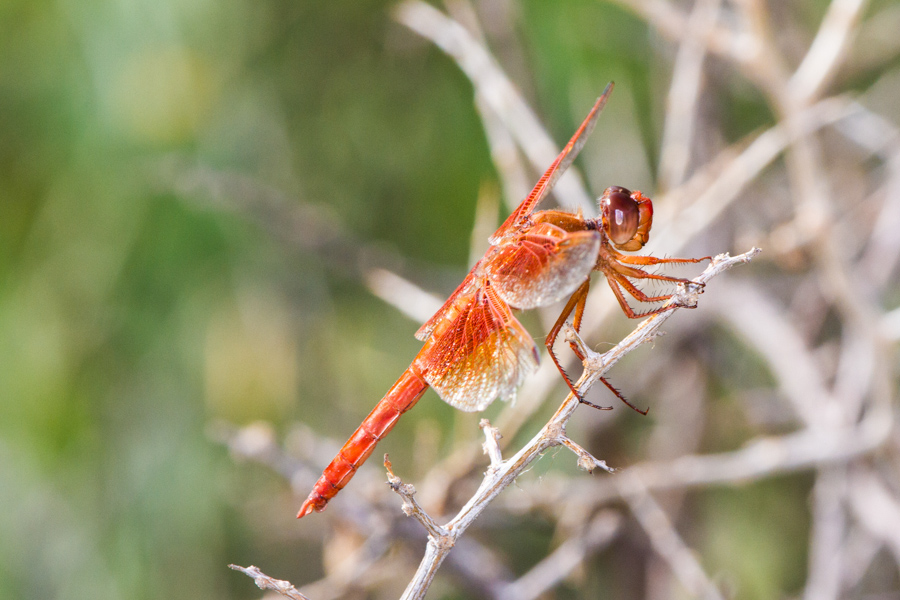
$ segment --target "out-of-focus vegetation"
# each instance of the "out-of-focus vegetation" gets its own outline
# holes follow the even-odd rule
[[[468,80],[446,55],[390,18],[391,2],[169,1],[124,3],[0,1],[0,598],[253,598],[260,594],[245,577],[226,569],[227,563],[254,564],[299,586],[319,578],[363,541],[356,532],[334,536],[324,515],[293,521],[301,499],[277,472],[231,458],[215,433],[224,424],[268,423],[291,444],[298,421],[333,441],[343,441],[415,355],[417,324],[370,294],[362,276],[370,266],[387,267],[443,296],[465,275],[477,198],[499,185]],[[607,81],[616,80],[616,91],[581,159],[594,194],[612,183],[653,192],[674,46],[620,5],[597,1],[558,2],[477,2],[489,46],[558,142],[567,139]],[[742,599],[799,594],[806,578],[811,474],[803,474],[698,493],[679,515],[680,530],[710,572],[721,575]],[[653,405],[663,378],[642,375],[641,366],[677,352],[702,366],[707,416],[691,449],[732,450],[754,432],[777,433],[787,420],[771,397],[772,375],[741,344],[709,322],[676,348],[665,339],[619,367],[612,377],[639,406]],[[403,478],[417,484],[460,438],[479,445],[476,416],[458,414],[430,393],[383,444]],[[666,569],[635,532],[586,562],[558,597],[642,597],[648,571]],[[646,419],[617,405],[613,416],[588,414],[571,433],[615,466],[628,466],[664,447],[655,427],[673,408]],[[701,103],[728,138],[697,141],[706,155],[774,121],[761,95],[720,61],[709,67],[716,84]],[[559,542],[542,516],[499,517],[472,538],[501,548],[510,573],[523,573]],[[871,92],[872,107],[897,124],[898,58],[863,55],[860,70],[842,73],[837,85],[850,92]],[[682,255],[745,251],[733,241],[757,241],[779,217],[738,203],[736,210]],[[773,8],[787,56],[800,59],[829,3],[811,0]],[[792,297],[805,262],[786,252],[782,260],[749,271],[784,298]],[[425,542],[423,534],[392,552],[397,567],[374,597],[388,597],[402,590]],[[879,592],[898,589],[896,565],[885,552],[871,587]],[[529,481],[556,470],[576,475],[570,455],[546,456]],[[463,597],[473,590],[449,576],[433,589],[430,597]],[[621,317],[597,343],[615,341],[630,325]],[[888,2],[874,2],[864,14],[894,14]],[[748,389],[765,405],[747,416]],[[546,331],[535,316],[523,319],[538,338]],[[836,315],[828,314],[820,336],[833,335]],[[329,456],[332,447],[305,454]],[[884,298],[898,298],[896,283]]]

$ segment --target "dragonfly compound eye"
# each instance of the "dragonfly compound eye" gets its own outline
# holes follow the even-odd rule
[[[638,203],[632,198],[629,190],[619,187],[611,187],[606,192],[603,197],[608,236],[615,245],[626,245],[636,234],[639,226],[640,214]]]

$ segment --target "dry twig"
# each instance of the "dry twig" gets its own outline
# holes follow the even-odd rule
[[[275,591],[283,596],[292,600],[310,600],[302,594],[288,581],[275,579],[261,572],[258,567],[254,566],[244,567],[238,565],[228,564],[229,568],[242,572],[253,579],[257,586],[261,589],[269,589]]]

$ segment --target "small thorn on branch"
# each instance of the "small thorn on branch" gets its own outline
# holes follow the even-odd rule
[[[567,437],[563,436],[560,440],[560,443],[568,448],[578,456],[577,466],[584,471],[591,472],[596,468],[600,468],[610,473],[616,472],[614,468],[608,466],[606,462],[595,457],[589,452],[578,444]]]
[[[309,598],[301,593],[288,581],[275,579],[261,572],[257,566],[244,567],[233,564],[228,564],[229,568],[242,572],[253,579],[256,585],[261,589],[269,589],[275,591],[285,597],[294,600],[309,600]]]
[[[448,533],[444,528],[437,524],[431,516],[427,514],[414,498],[416,491],[413,485],[409,484],[404,484],[401,479],[394,474],[392,470],[392,466],[388,454],[384,454],[384,466],[387,472],[388,482],[392,490],[396,493],[404,500],[401,509],[406,516],[410,516],[416,518],[426,529],[431,537],[437,539],[446,537]]]
[[[481,419],[478,426],[483,430],[485,437],[485,441],[483,445],[484,452],[490,457],[491,468],[496,468],[503,462],[502,455],[498,442],[502,437],[498,428],[492,426],[487,419]]]

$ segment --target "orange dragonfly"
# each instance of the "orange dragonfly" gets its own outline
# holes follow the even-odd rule
[[[600,216],[596,220],[560,210],[533,211],[580,152],[612,90],[611,82],[569,142],[527,197],[490,238],[491,247],[437,313],[420,328],[415,336],[425,344],[408,368],[348,440],[325,470],[298,512],[298,518],[323,510],[331,498],[344,488],[381,439],[394,427],[401,415],[413,407],[430,386],[449,405],[464,411],[482,411],[497,398],[511,399],[526,376],[537,368],[539,356],[531,336],[513,315],[513,309],[523,310],[548,305],[572,295],[546,340],[547,349],[570,389],[585,403],[591,405],[578,395],[555,354],[552,347],[567,318],[574,312],[573,326],[579,330],[593,270],[602,271],[628,318],[639,318],[675,307],[671,305],[638,313],[628,305],[623,290],[641,302],[663,302],[672,295],[646,296],[629,279],[651,279],[688,284],[688,280],[644,272],[640,266],[668,263],[695,263],[709,258],[689,259],[623,255],[620,251],[639,251],[649,239],[653,210],[650,198],[620,187],[608,187],[599,201]],[[636,410],[607,380],[601,379],[617,397]]]

